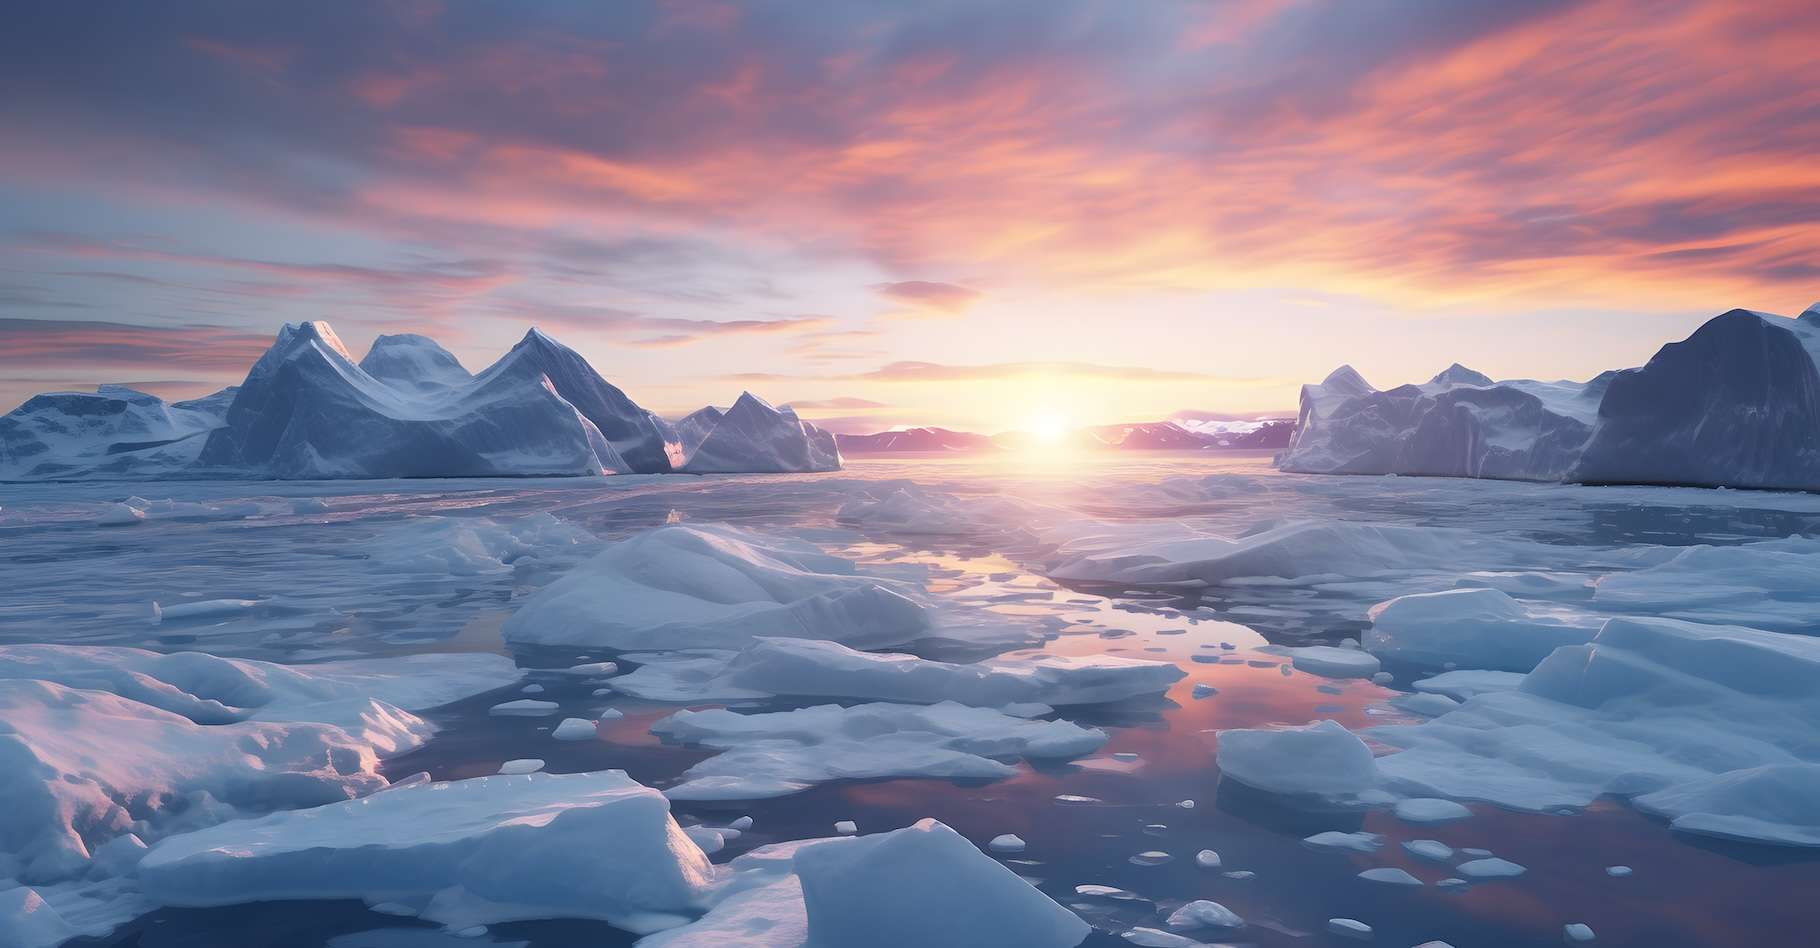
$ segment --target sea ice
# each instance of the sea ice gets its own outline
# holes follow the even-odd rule
[[[1003,834],[993,838],[987,846],[994,852],[1015,853],[1023,852],[1026,847],[1025,841],[1020,837],[1014,834]]]
[[[1219,903],[1208,900],[1196,900],[1183,905],[1168,917],[1167,924],[1175,928],[1213,927],[1220,928],[1236,928],[1244,925],[1243,919],[1236,913]]]
[[[139,879],[149,895],[170,906],[211,906],[290,899],[360,898],[370,903],[399,902],[418,908],[420,917],[455,928],[527,918],[566,917],[623,921],[655,913],[682,913],[695,907],[713,875],[706,857],[671,818],[665,797],[615,770],[588,774],[503,776],[416,785],[317,808],[233,822],[164,840],[140,862]],[[612,858],[601,858],[602,841],[610,841]]]
[[[1290,657],[1295,669],[1323,677],[1339,679],[1352,678],[1368,678],[1379,671],[1380,661],[1371,654],[1355,649],[1330,646],[1314,646],[1292,647],[1270,646],[1259,650],[1272,654],[1281,654]]]
[[[1439,841],[1430,839],[1405,841],[1401,844],[1404,849],[1412,854],[1424,859],[1435,862],[1448,862],[1453,856],[1454,852],[1453,848]]]
[[[750,799],[786,795],[829,780],[905,776],[994,779],[1011,775],[1015,769],[995,758],[1073,759],[1090,753],[1106,743],[1105,733],[1063,721],[1031,721],[988,710],[946,702],[928,706],[876,703],[847,707],[828,705],[785,711],[742,715],[728,710],[681,711],[652,725],[651,733],[675,742],[724,749],[723,753],[690,767],[681,783],[665,791],[673,799]]]
[[[1374,606],[1368,614],[1373,624],[1364,639],[1364,647],[1374,654],[1410,664],[1438,667],[1451,663],[1466,669],[1529,672],[1558,646],[1583,644],[1593,637],[1603,619],[1546,605],[1520,603],[1497,589],[1471,588],[1402,596]]]
[[[1464,819],[1471,816],[1471,811],[1466,807],[1454,801],[1429,798],[1413,798],[1398,801],[1394,807],[1394,813],[1397,818],[1410,823],[1435,823]]]
[[[1455,870],[1469,879],[1488,879],[1507,878],[1521,875],[1526,871],[1525,867],[1498,857],[1486,857],[1467,861],[1459,864]]]
[[[1357,877],[1363,880],[1383,884],[1403,886],[1419,886],[1423,885],[1421,880],[1403,869],[1394,867],[1377,867],[1360,872]]]
[[[597,736],[596,722],[581,718],[566,718],[555,727],[552,732],[552,737],[557,740],[566,741],[576,741],[591,740]]]
[[[537,773],[545,767],[545,760],[534,758],[523,758],[504,761],[497,770],[499,775],[521,775]]]
[[[1222,776],[1262,791],[1281,794],[1331,797],[1354,795],[1372,787],[1377,782],[1377,765],[1369,748],[1358,737],[1336,722],[1325,720],[1303,727],[1255,730],[1240,729],[1219,731],[1216,757]]]
[[[804,639],[759,638],[715,667],[713,655],[684,655],[680,661],[655,660],[614,681],[616,689],[635,696],[668,701],[730,700],[761,695],[836,697],[915,703],[950,701],[987,708],[1038,702],[1051,706],[1107,703],[1162,692],[1186,674],[1173,664],[1107,655],[1075,657],[1047,654],[989,659],[969,665],[926,660],[909,655],[860,652],[835,642]]]
[[[553,644],[624,649],[738,648],[761,636],[825,639],[868,648],[896,644],[926,635],[930,623],[922,608],[887,581],[858,575],[851,561],[829,555],[801,540],[725,526],[677,524],[656,528],[611,546],[529,598],[505,623],[501,633],[512,644]]]
[[[1358,832],[1325,831],[1305,838],[1302,843],[1311,847],[1322,849],[1341,849],[1365,853],[1375,852],[1382,846],[1382,835],[1362,831]]]

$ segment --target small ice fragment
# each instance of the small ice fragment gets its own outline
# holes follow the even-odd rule
[[[1375,852],[1382,844],[1382,836],[1367,832],[1353,832],[1327,831],[1307,837],[1303,840],[1304,844],[1314,848],[1343,849],[1366,853]]]
[[[1587,925],[1583,923],[1571,923],[1564,926],[1563,933],[1565,943],[1572,944],[1580,944],[1589,943],[1595,940],[1596,936],[1593,930]]]
[[[1103,801],[1095,797],[1070,794],[1063,794],[1053,797],[1057,803],[1081,805],[1102,803]]]
[[[842,835],[853,835],[858,833],[857,825],[854,821],[848,820],[837,821],[834,825],[836,832]]]
[[[161,621],[218,616],[247,611],[259,605],[259,600],[241,599],[216,599],[208,600],[172,603],[168,605],[152,602],[152,615],[155,621]]]
[[[1400,801],[1396,804],[1394,812],[1397,817],[1407,822],[1418,823],[1435,823],[1463,819],[1471,816],[1471,811],[1461,804],[1448,800],[1429,798],[1414,798]]]
[[[705,826],[690,826],[684,828],[684,832],[706,855],[712,855],[724,848],[726,841],[726,836],[719,830]]]
[[[614,689],[605,687],[596,689],[591,692],[591,696],[596,697],[602,697],[609,696],[615,693]]]
[[[1248,880],[1256,877],[1256,873],[1249,870],[1235,870],[1222,873],[1224,877],[1235,880]]]
[[[1196,900],[1185,904],[1168,917],[1167,924],[1174,928],[1210,927],[1227,928],[1236,928],[1244,925],[1243,919],[1234,912],[1217,902],[1206,900]]]
[[[754,824],[753,818],[749,816],[742,816],[729,823],[729,827],[736,830],[743,831],[749,830]]]
[[[526,758],[505,761],[500,767],[498,773],[504,775],[518,775],[535,773],[543,769],[545,763],[542,759]]]
[[[96,524],[104,526],[116,526],[137,524],[143,522],[146,516],[144,511],[126,504],[115,504],[96,518]]]
[[[1419,886],[1423,885],[1420,879],[1400,868],[1392,867],[1379,867],[1359,872],[1358,878],[1368,881],[1386,884],[1406,886]]]
[[[1469,847],[1460,849],[1461,854],[1471,857],[1478,858],[1488,857],[1494,855],[1491,850],[1480,848],[1471,848]]]
[[[546,689],[540,684],[533,683],[528,685],[521,689],[521,693],[528,694],[542,694]]]
[[[1456,870],[1470,879],[1485,879],[1506,878],[1520,875],[1526,871],[1525,867],[1510,861],[1494,857],[1489,857],[1472,860],[1459,865]]]
[[[1451,847],[1439,841],[1430,839],[1422,839],[1402,842],[1402,847],[1413,855],[1428,860],[1438,862],[1445,862],[1451,859],[1454,851]]]
[[[1203,683],[1197,683],[1192,690],[1192,697],[1197,700],[1209,697],[1218,693],[1218,690],[1213,686]]]
[[[606,677],[614,675],[618,669],[617,663],[609,661],[582,664],[563,669],[546,669],[545,671],[561,674],[588,677]]]
[[[1387,672],[1380,671],[1372,675],[1370,678],[1371,682],[1381,685],[1386,685],[1394,681],[1394,676]]]
[[[1075,892],[1080,895],[1094,897],[1101,897],[1122,900],[1137,900],[1141,898],[1134,893],[1116,887],[1099,884],[1080,884],[1075,887]]]
[[[1627,877],[1631,875],[1633,871],[1631,867],[1620,865],[1615,865],[1606,868],[1605,872],[1608,876],[1615,877]]]
[[[1465,887],[1469,884],[1467,880],[1453,877],[1449,877],[1438,881],[1435,886],[1442,889],[1457,889]]]
[[[1145,866],[1156,866],[1171,862],[1173,857],[1168,853],[1160,851],[1145,851],[1128,858],[1128,862],[1134,865]]]
[[[988,847],[994,852],[1015,853],[1024,851],[1026,847],[1025,840],[1014,834],[1003,834],[995,837],[988,843]]]
[[[1330,918],[1327,923],[1327,928],[1329,932],[1346,937],[1361,939],[1369,939],[1372,934],[1372,927],[1358,920],[1347,918]]]
[[[1221,864],[1221,857],[1216,851],[1205,849],[1198,852],[1195,857],[1196,864],[1202,868],[1218,868]]]
[[[1187,809],[1194,809],[1196,804],[1194,800],[1190,799],[1185,799],[1175,804],[1178,808]]]
[[[623,711],[615,708],[606,708],[598,716],[598,720],[602,721],[606,721],[622,719],[624,715]]]
[[[530,699],[519,699],[493,706],[488,712],[493,715],[524,715],[533,716],[546,715],[552,713],[558,709],[559,705],[555,702]]]
[[[478,938],[486,935],[488,930],[486,926],[479,925],[462,928],[454,931],[453,934],[458,937],[465,938]]]
[[[1128,752],[1116,752],[1111,755],[1115,760],[1126,762],[1134,762],[1140,759],[1139,754]]]
[[[1187,937],[1147,927],[1136,927],[1123,933],[1121,937],[1129,943],[1146,948],[1198,948],[1202,943]]]
[[[597,735],[595,722],[580,718],[566,718],[552,731],[552,738],[563,741],[578,741],[592,739]]]
[[[1416,948],[1454,948],[1451,944],[1443,941],[1433,940],[1416,946]]]
[[[414,917],[418,915],[418,911],[410,906],[397,902],[387,901],[371,905],[370,910],[376,913],[398,917]]]

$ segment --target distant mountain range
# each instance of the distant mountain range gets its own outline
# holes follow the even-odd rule
[[[1014,431],[990,435],[932,427],[915,427],[863,435],[836,434],[836,442],[844,454],[966,452],[1013,450],[1052,444],[1090,450],[1208,450],[1280,449],[1288,445],[1295,421],[1291,418],[1236,419],[1180,417],[1166,421],[1084,427],[1069,432],[1052,442],[1028,432]]]

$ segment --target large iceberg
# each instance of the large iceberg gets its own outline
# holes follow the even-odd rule
[[[1341,367],[1320,384],[1304,386],[1295,434],[1278,464],[1285,471],[1342,474],[1404,474],[1556,481],[1820,489],[1820,375],[1814,356],[1820,349],[1820,309],[1809,309],[1798,321],[1738,308],[1711,319],[1684,340],[1664,346],[1642,367],[1604,373],[1585,383],[1493,380],[1456,365],[1423,384],[1378,391],[1350,367]]]
[[[993,710],[946,702],[929,706],[877,703],[848,707],[828,705],[778,712],[740,714],[728,710],[680,711],[652,725],[651,733],[678,743],[722,749],[723,753],[698,763],[685,772],[683,781],[665,792],[672,799],[704,800],[765,798],[797,793],[823,781],[904,776],[989,779],[1011,776],[1016,770],[997,758],[1071,759],[1089,754],[1107,742],[1107,734],[1063,721],[1026,720]]]
[[[656,916],[676,916],[693,910],[712,877],[708,859],[672,818],[665,797],[616,770],[582,774],[496,776],[442,783],[420,783],[321,807],[233,822],[165,839],[139,863],[139,879],[148,895],[169,906],[207,906],[290,899],[356,898],[402,906],[418,916],[456,928],[530,918],[596,918],[647,931]]]
[[[851,561],[829,555],[805,541],[719,525],[676,524],[657,528],[611,546],[529,598],[503,626],[505,639],[516,644],[558,644],[633,650],[741,647],[760,636],[824,639],[864,647],[899,644],[925,635],[930,625],[924,609],[890,581],[859,575]]]
[[[103,385],[95,393],[63,392],[37,395],[0,418],[0,480],[59,479],[89,477],[155,476],[192,462],[202,448],[206,433],[221,424],[226,407],[217,396],[174,404],[125,386]]]
[[[762,638],[721,660],[713,656],[687,656],[681,661],[656,660],[614,680],[614,689],[631,695],[666,701],[732,700],[762,695],[833,697],[930,704],[948,700],[984,708],[1018,704],[1074,705],[1108,703],[1162,692],[1186,674],[1176,664],[1110,655],[1072,657],[1042,653],[1030,656],[994,658],[971,664],[954,664],[899,654],[860,652],[834,642],[801,639]]]
[[[834,471],[841,468],[840,453],[832,434],[799,418],[791,407],[776,408],[749,392],[741,394],[729,410],[706,409],[686,417],[677,429],[683,435],[686,457],[680,469],[688,473],[765,473]]]

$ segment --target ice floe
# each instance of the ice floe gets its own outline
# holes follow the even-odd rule
[[[1032,721],[985,709],[946,702],[928,706],[877,703],[848,707],[829,705],[778,712],[742,714],[722,709],[679,712],[652,725],[651,732],[672,742],[723,749],[723,753],[692,766],[667,793],[673,799],[749,799],[786,795],[829,780],[906,776],[994,779],[1011,775],[1015,770],[999,758],[1073,759],[1097,750],[1107,740],[1105,733],[1063,721]]]
[[[667,799],[616,770],[585,774],[500,776],[441,783],[424,783],[311,809],[228,823],[163,840],[139,863],[139,878],[147,894],[169,906],[211,906],[278,900],[354,898],[407,905],[420,917],[456,928],[527,918],[562,917],[603,919],[637,930],[655,914],[676,915],[693,910],[712,879],[707,858],[670,816]]]
[[[1334,797],[1354,795],[1371,788],[1378,777],[1372,752],[1361,739],[1334,721],[1324,720],[1308,726],[1273,729],[1236,729],[1219,731],[1216,758],[1222,776],[1262,791],[1282,794]]]
[[[1594,636],[1603,620],[1597,616],[1539,604],[1519,602],[1500,590],[1485,588],[1468,588],[1398,597],[1373,607],[1368,613],[1373,625],[1364,637],[1363,646],[1373,654],[1420,666],[1439,667],[1452,663],[1471,669],[1525,672],[1531,670],[1559,646],[1583,644]]]
[[[857,574],[852,561],[829,555],[805,541],[726,526],[677,524],[657,528],[612,545],[529,598],[501,629],[507,641],[517,644],[556,644],[625,649],[738,648],[761,636],[825,639],[870,648],[901,643],[925,635],[930,624],[923,608],[888,581]]]

